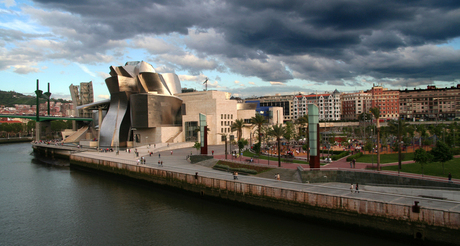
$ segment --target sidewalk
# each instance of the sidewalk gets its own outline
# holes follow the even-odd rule
[[[460,211],[460,202],[453,200],[443,200],[426,198],[419,195],[414,195],[414,189],[409,188],[400,190],[398,194],[386,193],[385,189],[377,191],[372,191],[372,189],[366,189],[366,185],[362,185],[360,193],[350,193],[349,185],[336,183],[326,183],[310,184],[277,180],[273,178],[265,178],[249,175],[240,175],[237,182],[261,185],[272,187],[279,187],[285,189],[299,190],[336,196],[357,196],[361,199],[412,205],[415,200],[420,201],[423,206],[443,210]],[[200,176],[229,180],[233,180],[232,174],[227,172],[218,171],[208,167],[196,164],[192,164],[185,159],[191,153],[196,154],[196,149],[191,147],[178,149],[174,149],[174,144],[166,148],[156,148],[138,147],[138,150],[146,160],[145,166],[157,169],[166,170],[194,175],[197,171]],[[77,155],[93,158],[120,162],[133,165],[137,165],[137,159],[134,154],[123,151],[117,155],[113,152],[101,153],[103,152],[88,152],[74,153]],[[210,146],[210,150],[216,151],[214,157],[224,157],[222,146]],[[282,168],[289,169],[295,169],[299,164],[283,163]],[[262,160],[257,164],[257,158],[254,165],[267,165],[268,161]],[[270,161],[270,167],[277,168],[277,162]],[[380,173],[396,175],[398,172],[384,171]],[[443,195],[443,190],[438,190],[439,197]],[[163,166],[158,165],[159,160],[163,161]],[[155,152],[150,157],[149,151]],[[308,171],[308,165],[303,165]],[[365,171],[362,168],[355,171]],[[330,169],[330,164],[328,168],[321,167],[323,169]],[[400,175],[411,175],[402,173]],[[453,182],[459,182],[458,179]]]

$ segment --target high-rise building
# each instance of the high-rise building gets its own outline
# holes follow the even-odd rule
[[[89,104],[93,102],[94,102],[94,97],[93,92],[92,81],[88,82],[84,82],[80,83],[80,86],[74,86],[72,83],[69,87],[69,88],[71,95],[72,100],[74,105],[74,109],[76,109],[78,105],[79,106]],[[86,118],[91,118],[93,113],[89,110],[76,110],[75,115],[76,116]]]

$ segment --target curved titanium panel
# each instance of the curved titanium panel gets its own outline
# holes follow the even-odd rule
[[[181,93],[181,86],[179,78],[177,75],[178,74],[170,73],[164,73],[166,74],[161,74],[161,75],[163,78],[167,87],[170,91],[172,95],[176,94]]]
[[[170,93],[162,81],[162,79],[158,73],[142,73],[138,75],[138,76],[140,83],[141,83],[146,85],[149,92],[155,92],[155,90],[158,94],[162,94],[171,95]]]
[[[156,73],[156,72],[152,65],[149,64],[143,61],[142,61],[138,63],[135,68],[134,71],[135,74],[146,73]]]
[[[111,100],[109,109],[101,125],[100,130],[100,134],[99,145],[104,147],[111,146],[125,146],[127,139],[127,134],[119,134],[121,133],[120,129],[123,129],[122,124],[124,118],[130,116],[127,114],[128,106],[128,98],[126,93],[116,93],[111,95]],[[126,135],[123,140],[120,138]]]

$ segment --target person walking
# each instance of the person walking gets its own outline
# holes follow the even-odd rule
[[[449,171],[448,178],[448,182],[451,183],[452,183],[452,176],[450,172]]]
[[[354,189],[353,184],[350,185],[350,186],[350,190],[352,194]]]
[[[350,168],[353,168],[353,161],[350,161]]]
[[[158,157],[161,158],[161,154],[159,152]]]
[[[197,181],[198,177],[198,172],[196,172],[195,174],[195,178]]]
[[[171,149],[171,155],[173,155],[173,151]]]
[[[214,155],[214,150],[212,150],[212,155]]]
[[[355,168],[356,160],[357,159],[353,159],[352,163],[353,161],[353,168]]]
[[[357,182],[356,187],[356,193],[359,193],[359,186]]]
[[[238,172],[234,171],[236,172],[233,172],[234,180],[238,180]]]

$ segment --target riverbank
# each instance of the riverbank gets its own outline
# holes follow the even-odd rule
[[[456,245],[460,238],[457,234],[460,224],[459,203],[452,201],[438,201],[422,197],[406,196],[366,191],[363,186],[360,193],[350,192],[349,188],[326,187],[322,185],[288,182],[250,176],[240,176],[237,181],[228,173],[216,171],[204,166],[190,164],[184,157],[189,154],[189,150],[160,149],[149,149],[145,147],[138,150],[146,159],[146,165],[137,165],[135,156],[131,153],[121,152],[117,155],[113,153],[84,152],[71,154],[70,159],[72,167],[95,170],[99,172],[109,173],[188,191],[203,196],[210,197],[291,214],[307,218],[319,219],[333,223],[347,224],[362,230],[368,229],[380,231],[389,235],[398,235],[403,238],[419,240],[421,242],[442,242]],[[156,165],[158,160],[165,161],[163,166]],[[156,153],[151,156],[147,155],[151,151]],[[414,206],[414,201],[419,201],[418,206]]]
[[[20,138],[0,138],[0,144],[5,144],[16,143],[27,142],[31,142],[33,139],[33,137],[22,137]]]

